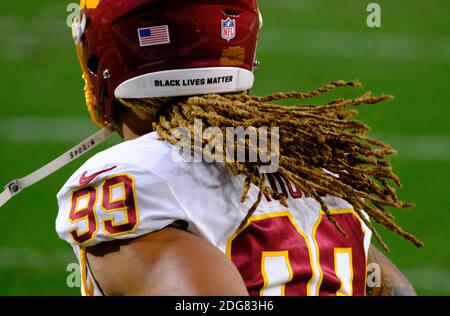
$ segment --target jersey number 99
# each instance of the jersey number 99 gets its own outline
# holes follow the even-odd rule
[[[83,221],[86,223],[86,229],[81,231],[77,228],[72,229],[70,233],[75,241],[80,244],[85,244],[93,239],[99,228],[98,217],[96,213],[96,206],[99,195],[101,199],[100,203],[102,215],[102,229],[108,235],[115,236],[133,232],[137,226],[138,222],[138,215],[134,185],[134,179],[128,175],[116,175],[103,181],[100,187],[90,186],[85,187],[72,192],[70,212],[69,213],[69,222],[76,223]],[[122,212],[125,220],[119,223],[115,222],[113,214],[118,214],[118,212]],[[117,198],[114,197],[113,190],[119,190],[123,193]]]

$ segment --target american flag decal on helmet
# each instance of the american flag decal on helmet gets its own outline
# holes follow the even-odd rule
[[[138,31],[139,43],[141,47],[166,44],[170,43],[170,38],[168,25],[160,25],[162,26],[147,27],[143,28],[139,28]]]

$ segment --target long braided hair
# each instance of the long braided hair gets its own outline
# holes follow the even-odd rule
[[[316,199],[329,219],[341,233],[346,234],[333,217],[321,197],[329,195],[344,199],[351,204],[358,215],[372,231],[376,239],[385,250],[389,250],[374,227],[362,212],[366,213],[374,220],[419,247],[424,246],[416,237],[405,231],[395,223],[394,217],[386,208],[391,207],[401,209],[411,207],[412,203],[402,201],[397,197],[394,186],[401,187],[400,178],[393,172],[387,156],[395,154],[394,149],[382,142],[367,136],[369,127],[363,123],[353,119],[357,112],[353,107],[363,104],[373,104],[392,99],[390,95],[374,97],[368,92],[354,99],[336,99],[327,104],[287,106],[277,105],[274,101],[291,99],[304,100],[318,96],[339,87],[351,86],[357,88],[361,86],[358,81],[333,81],[323,87],[307,93],[295,92],[281,93],[260,97],[239,93],[221,95],[215,94],[178,98],[120,99],[121,103],[133,110],[156,115],[157,119],[153,124],[153,128],[161,139],[174,145],[181,141],[171,132],[176,128],[185,127],[194,138],[194,119],[201,119],[204,126],[219,128],[225,133],[226,127],[279,127],[279,166],[277,172],[287,180],[298,186],[305,196]],[[245,179],[242,196],[242,202],[246,200],[251,184],[259,188],[258,198],[249,211],[243,223],[250,218],[260,202],[263,194],[279,199],[282,204],[287,206],[285,198],[268,187],[260,170],[261,162],[238,162],[234,160],[226,160],[225,165],[234,176],[243,175]],[[244,145],[248,152],[261,150],[247,140]],[[212,159],[216,158],[213,153],[209,153]],[[271,132],[269,128],[268,139]]]

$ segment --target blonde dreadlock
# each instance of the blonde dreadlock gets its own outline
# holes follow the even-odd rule
[[[152,125],[160,138],[174,145],[180,141],[172,135],[172,130],[178,127],[186,127],[194,137],[194,119],[200,119],[208,127],[219,127],[224,133],[226,127],[280,127],[279,132],[280,151],[278,171],[287,181],[291,181],[298,186],[306,197],[315,198],[320,204],[323,211],[340,232],[345,234],[330,212],[321,197],[329,195],[344,199],[351,204],[358,215],[373,232],[376,239],[384,249],[388,249],[376,230],[363,214],[362,209],[378,223],[408,240],[418,247],[423,245],[417,238],[403,230],[395,222],[393,216],[385,207],[406,208],[414,205],[399,200],[391,183],[401,187],[399,178],[395,175],[386,156],[396,153],[394,149],[384,143],[367,136],[368,126],[361,122],[352,119],[358,112],[348,107],[364,104],[373,104],[394,98],[388,95],[372,97],[370,91],[355,99],[337,99],[328,104],[311,106],[281,106],[273,103],[274,101],[292,99],[305,100],[344,86],[361,87],[359,82],[334,81],[323,87],[307,93],[293,92],[275,94],[263,97],[251,96],[243,93],[220,95],[212,94],[182,98],[123,99],[119,101],[131,109],[157,115],[158,119]],[[251,183],[259,188],[258,198],[249,211],[244,223],[250,218],[257,207],[264,193],[280,200],[282,204],[287,206],[285,198],[274,192],[265,184],[264,177],[259,171],[260,163],[225,161],[227,168],[233,175],[245,175],[245,180],[242,197],[242,202],[246,199]],[[245,142],[246,150],[256,152],[260,151],[253,143]]]

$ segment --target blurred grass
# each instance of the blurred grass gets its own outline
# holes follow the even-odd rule
[[[389,140],[389,135],[400,135],[404,138],[427,135],[450,138],[449,77],[450,63],[449,4],[448,0],[433,0],[432,4],[416,0],[377,1],[382,6],[382,29],[370,29],[365,25],[367,1],[343,0],[338,2],[329,0],[262,0],[261,7],[265,22],[259,45],[258,57],[263,64],[256,72],[255,94],[266,94],[281,90],[309,90],[335,79],[360,79],[366,87],[360,91],[345,89],[326,97],[317,98],[317,102],[325,102],[337,96],[354,96],[368,89],[377,94],[388,93],[396,96],[395,100],[384,104],[360,108],[360,118],[373,127],[375,133]],[[0,2],[0,126],[4,125],[8,118],[27,117],[72,117],[89,119],[84,107],[81,77],[69,30],[65,24],[67,3],[55,0]],[[58,239],[53,227],[57,209],[55,195],[64,182],[83,162],[84,157],[35,186],[28,189],[0,210],[0,295],[79,295],[79,290],[66,287],[66,264],[76,261],[70,247]],[[449,188],[450,160],[448,156],[427,159],[402,156],[401,151],[392,163],[405,184],[399,193],[402,198],[416,203],[417,207],[408,212],[396,211],[397,221],[406,229],[416,234],[426,243],[426,247],[419,250],[381,228],[382,235],[391,248],[390,258],[410,277],[420,294],[450,294],[450,253],[448,245],[450,241],[450,201]],[[51,142],[14,142],[0,136],[0,184],[33,171],[69,148],[73,143]],[[78,131],[80,141],[94,130],[94,126]],[[99,150],[117,142],[116,138],[103,146]],[[35,257],[22,254],[36,252]]]

